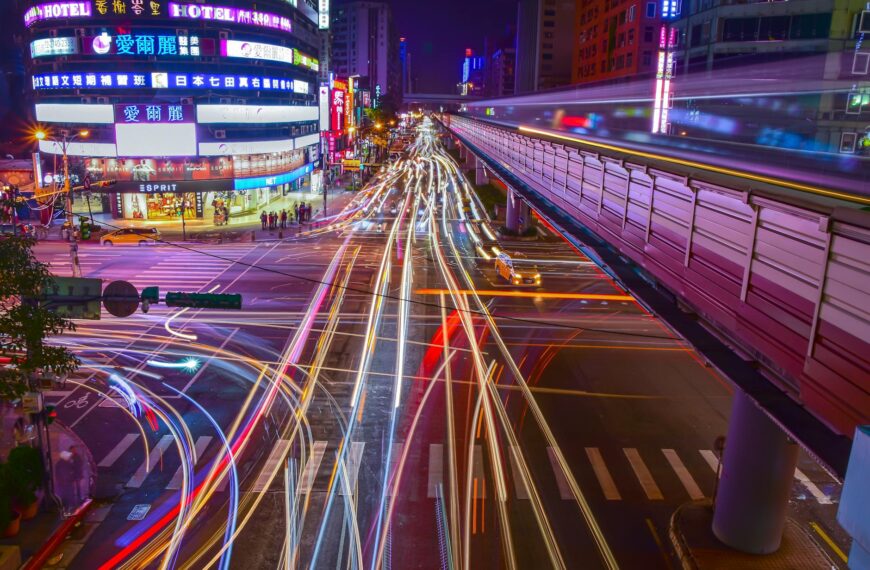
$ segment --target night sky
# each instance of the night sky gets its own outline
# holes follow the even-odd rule
[[[468,46],[482,55],[485,35],[493,42],[505,35],[507,27],[515,23],[517,10],[517,0],[389,0],[393,8],[396,30],[400,36],[408,38],[409,50],[412,54],[412,73],[417,79],[418,92],[433,93],[453,93],[460,79],[461,61]]]

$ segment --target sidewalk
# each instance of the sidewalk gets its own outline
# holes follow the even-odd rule
[[[64,503],[67,510],[72,511],[91,495],[96,477],[96,468],[89,450],[79,437],[66,427],[56,422],[49,426],[49,441],[53,468],[54,491]],[[19,547],[22,561],[33,555],[63,524],[66,520],[58,506],[45,489],[38,492],[41,499],[40,510],[34,519],[20,521],[20,533],[16,537],[0,539],[0,546]],[[14,425],[18,419],[23,417],[27,426],[30,420],[17,409],[5,403],[0,411],[0,456],[5,461],[12,449],[16,446]],[[80,473],[77,479],[69,477],[76,469],[72,467],[70,452],[77,454],[80,458],[79,464]],[[35,430],[25,430],[31,444],[38,445],[38,437]]]

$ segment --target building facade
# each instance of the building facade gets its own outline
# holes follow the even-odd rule
[[[658,47],[661,24],[661,2],[654,1],[608,0],[577,0],[576,26],[572,79],[572,83],[587,83],[654,73],[656,69],[656,51]]]
[[[458,85],[458,91],[461,96],[482,96],[486,90],[486,82],[487,74],[485,57],[481,56],[475,55],[473,50],[468,48],[462,61],[460,73],[461,79]]]
[[[520,0],[518,8],[516,43],[515,93],[520,94],[569,85],[572,77],[572,54],[574,47],[574,16],[576,11],[575,0]]]
[[[500,97],[513,95],[515,91],[515,78],[516,50],[512,47],[502,47],[495,50],[490,59],[490,70],[489,74],[490,80],[487,85],[488,91],[487,96]]]
[[[180,216],[207,217],[225,206],[231,215],[257,211],[290,190],[313,172],[319,161],[318,55],[317,8],[310,0],[299,0],[296,8],[280,0],[261,0],[256,3],[226,0],[218,5],[135,0],[87,0],[74,2],[24,3],[23,12],[30,58],[28,67],[35,120],[49,133],[38,145],[45,164],[43,184],[58,180],[61,153],[70,157],[72,186],[112,180],[111,193],[96,201],[120,219],[168,220]],[[87,130],[87,138],[76,135]]]
[[[399,56],[399,41],[394,29],[391,7],[386,2],[356,1],[332,7],[332,70],[336,76],[347,77],[355,76],[368,78],[376,97],[388,94],[401,95],[401,74]]]

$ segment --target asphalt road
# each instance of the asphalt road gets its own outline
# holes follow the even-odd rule
[[[714,438],[726,432],[732,387],[592,262],[547,228],[533,241],[494,240],[470,188],[426,127],[410,155],[373,180],[332,224],[280,242],[195,246],[113,247],[81,246],[83,275],[176,291],[242,293],[242,311],[153,307],[147,314],[80,322],[77,330],[60,338],[83,359],[82,369],[47,400],[58,405],[59,418],[84,439],[99,470],[95,495],[107,504],[106,515],[67,563],[80,568],[155,567],[164,562],[176,567],[453,568],[674,568],[666,532],[671,513],[682,503],[712,497],[715,486]],[[845,550],[845,538],[834,522],[839,485],[805,456],[793,492],[793,517],[815,523]],[[511,285],[495,272],[492,246],[511,255],[518,271],[541,274],[542,285]],[[63,243],[38,245],[38,255],[62,275],[69,275],[69,256]]]

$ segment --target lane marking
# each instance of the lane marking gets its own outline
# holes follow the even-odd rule
[[[673,568],[668,552],[664,545],[654,524],[650,518],[645,518],[645,521],[661,554],[669,570]]]
[[[714,473],[717,473],[718,471],[719,460],[715,453],[711,450],[699,450],[699,452],[707,463]]]
[[[259,473],[257,478],[249,491],[257,493],[265,491],[269,483],[273,473],[280,462],[282,462],[291,444],[291,440],[279,439],[276,443]],[[229,473],[225,479],[229,480]]]
[[[443,444],[429,444],[427,498],[431,499],[439,497],[440,489],[443,484]]]
[[[825,542],[831,549],[844,563],[848,563],[848,557],[817,523],[810,521],[810,526]]]
[[[634,448],[624,448],[623,451],[627,458],[636,476],[648,499],[653,500],[663,500],[663,496],[652,475],[640,456],[639,452]]]
[[[102,459],[98,465],[98,467],[111,467],[117,460],[138,438],[140,434],[136,433],[132,433],[124,436],[108,454]]]
[[[358,479],[359,470],[360,470],[365,442],[355,441],[352,443],[345,461],[345,476],[347,479],[347,487],[344,484],[340,485],[340,495],[344,496],[351,495],[355,492]],[[346,488],[350,489],[350,493],[347,492]]]
[[[127,483],[124,487],[131,488],[140,488],[148,474],[152,471],[160,461],[165,451],[173,442],[173,435],[164,435],[159,441],[155,447],[150,451],[148,461],[143,461],[131,479]]]
[[[200,436],[195,443],[195,453],[196,463],[193,464],[194,468],[199,461],[213,438],[210,436]],[[177,490],[181,488],[183,477],[183,470],[182,466],[179,466],[176,471],[167,487],[168,490]],[[192,477],[193,473],[190,474]]]
[[[820,504],[832,504],[833,502],[821,489],[812,482],[806,474],[799,469],[795,468],[795,477],[810,493],[818,502]]]
[[[621,500],[621,496],[611,475],[607,468],[599,449],[595,447],[588,447],[584,449],[592,466],[595,475],[607,500]]]
[[[529,496],[525,481],[520,470],[518,456],[520,452],[518,446],[510,446],[510,459],[513,476],[516,495],[518,500],[528,500]]]
[[[302,495],[310,493],[313,488],[314,482],[325,452],[327,445],[327,441],[314,441],[313,450],[306,464],[299,483]],[[286,443],[289,445],[289,441]]]
[[[662,452],[670,465],[680,480],[691,499],[696,501],[704,499],[703,493],[674,449],[662,449]]]
[[[571,490],[565,474],[559,465],[555,451],[552,447],[548,446],[547,450],[550,463],[555,476],[561,500],[575,500]]]
[[[387,496],[393,496],[393,481],[396,476],[399,463],[403,451],[404,441],[398,441],[393,443],[391,453],[391,460],[389,468],[386,474],[387,482],[388,480],[387,489]]]

